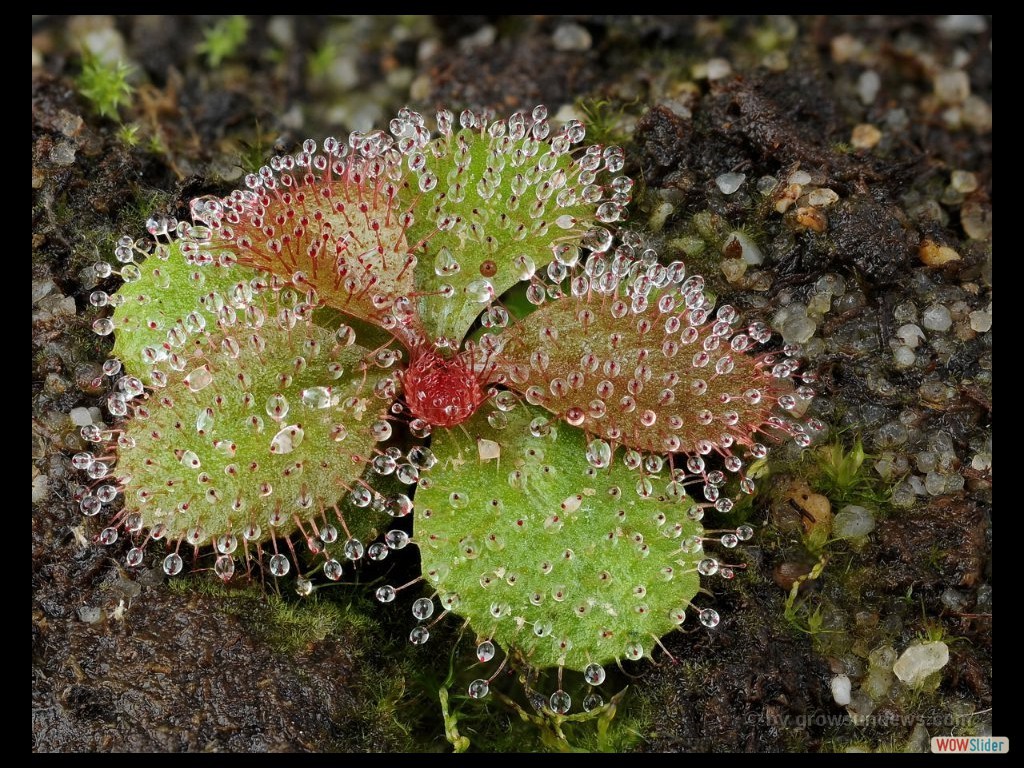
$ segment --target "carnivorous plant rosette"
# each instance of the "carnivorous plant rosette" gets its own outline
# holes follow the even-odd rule
[[[416,544],[432,594],[414,601],[412,643],[427,642],[433,622],[448,612],[463,617],[479,637],[478,657],[488,662],[499,644],[532,666],[577,669],[595,686],[604,679],[604,663],[644,657],[692,612],[707,627],[719,622],[714,609],[692,607],[703,574],[731,577],[735,566],[704,550],[707,543],[727,552],[752,534],[750,527],[708,532],[701,523],[706,508],[728,513],[733,503],[726,489],[753,492],[743,457],[765,457],[772,434],[808,444],[818,422],[796,418],[813,395],[789,350],[755,353],[772,335],[765,323],[742,324],[735,308],[714,305],[681,260],[663,260],[637,233],[620,228],[633,190],[621,148],[584,145],[585,127],[575,119],[553,130],[543,106],[499,120],[487,113],[439,111],[433,132],[419,114],[403,109],[386,130],[303,144],[300,153],[274,158],[227,197],[202,197],[191,202],[192,223],[151,218],[148,240],[121,239],[115,252],[124,284],[114,295],[97,291],[92,303],[115,305],[113,316],[95,320],[97,333],[116,335],[108,407],[116,426],[84,428],[96,448],[72,459],[91,479],[78,490],[83,512],[94,516],[107,504],[118,509],[98,538],[106,544],[129,535],[128,565],[140,565],[150,541],[166,539],[163,569],[173,576],[185,567],[180,549],[213,550],[215,572],[231,579],[237,557],[278,577],[297,569],[300,591],[310,592],[313,568],[337,581],[347,563]],[[388,520],[413,514],[412,534],[398,525],[374,541]],[[549,707],[568,712],[568,695],[559,688]],[[402,587],[384,585],[375,594],[387,604]],[[486,695],[489,679],[472,683],[470,696]],[[303,540],[313,559],[295,551],[295,539]]]

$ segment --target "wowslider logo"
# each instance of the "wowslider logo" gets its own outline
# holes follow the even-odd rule
[[[967,737],[940,736],[931,738],[931,753],[1007,753],[1009,749],[1009,741],[1007,737]]]

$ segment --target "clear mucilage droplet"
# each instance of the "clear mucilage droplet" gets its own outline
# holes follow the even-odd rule
[[[326,577],[332,581],[336,581],[340,580],[343,574],[343,568],[340,562],[335,559],[329,559],[324,565],[324,573]]]
[[[572,700],[570,695],[565,691],[560,689],[552,693],[548,702],[551,710],[557,714],[565,714],[570,712]]]
[[[166,574],[170,576],[176,575],[181,572],[183,565],[183,559],[176,553],[171,553],[164,558],[163,565],[163,569]]]
[[[269,561],[269,569],[271,574],[276,577],[284,577],[290,570],[290,564],[286,556],[282,554],[274,554]]]
[[[235,569],[234,560],[230,555],[221,555],[216,559],[214,566],[214,570],[217,576],[227,583],[232,577]]]
[[[409,637],[411,643],[415,645],[421,645],[427,642],[429,638],[429,631],[425,626],[419,625],[411,629]]]
[[[355,561],[363,557],[365,553],[365,548],[360,540],[354,538],[350,538],[345,543],[343,548],[345,556],[350,560]]]
[[[714,628],[719,624],[720,620],[719,614],[715,610],[707,608],[700,611],[699,615],[699,619],[702,625],[708,628]]]
[[[495,654],[495,645],[489,640],[485,640],[478,645],[477,650],[477,658],[481,663],[485,663],[491,660]]]
[[[433,615],[434,609],[434,605],[432,600],[428,598],[419,598],[412,604],[412,615],[418,620],[422,621],[428,619]]]

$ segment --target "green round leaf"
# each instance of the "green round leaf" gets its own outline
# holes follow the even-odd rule
[[[542,410],[520,405],[509,411],[479,412],[460,429],[436,432],[432,449],[439,461],[416,492],[415,541],[420,545],[424,578],[437,590],[442,606],[467,619],[479,637],[495,640],[539,667],[558,665],[582,671],[588,664],[649,655],[657,639],[680,625],[700,584],[695,564],[702,559],[700,509],[689,497],[668,493],[669,471],[648,475],[626,468],[618,455],[604,468],[593,467],[591,458],[600,463],[582,431],[559,423],[543,427],[549,418]]]

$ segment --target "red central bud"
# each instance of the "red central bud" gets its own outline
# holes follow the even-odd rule
[[[462,423],[472,415],[487,397],[471,367],[460,357],[446,359],[433,350],[413,350],[412,361],[403,376],[406,403],[411,414],[435,427],[449,427]]]

